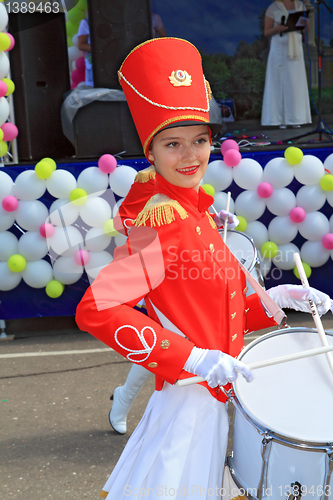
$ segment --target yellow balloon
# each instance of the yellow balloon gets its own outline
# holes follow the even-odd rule
[[[20,272],[24,270],[26,266],[26,260],[22,255],[18,254],[14,254],[9,258],[7,263],[9,268],[11,271],[16,273]]]
[[[35,168],[35,172],[37,176],[41,179],[48,179],[51,175],[53,171],[52,167],[49,163],[44,161],[45,160],[42,160],[36,164]]]
[[[64,285],[60,282],[57,280],[51,280],[46,286],[45,290],[47,295],[51,298],[57,298],[61,296],[64,290]]]
[[[103,226],[103,230],[106,235],[113,237],[120,233],[114,228],[114,226],[113,219],[110,219],[106,221]]]
[[[10,79],[7,78],[3,78],[2,81],[6,84],[7,88],[7,91],[6,96],[8,96],[12,94],[15,90],[15,86],[14,82]]]
[[[235,229],[241,232],[244,232],[246,230],[247,226],[247,221],[244,217],[240,216],[237,216],[238,220],[239,220],[239,224],[238,225]]]
[[[325,191],[332,191],[333,189],[333,175],[331,174],[327,174],[323,176],[320,181],[320,187]]]
[[[87,200],[87,193],[84,189],[78,188],[77,188],[70,192],[70,201],[75,205],[83,205]]]
[[[213,196],[213,198],[215,194],[215,190],[213,186],[209,184],[203,184],[202,187],[207,194]]]
[[[294,165],[298,164],[302,161],[303,157],[303,152],[298,148],[293,146],[289,146],[286,150],[285,149],[284,156],[286,160],[290,165]]]
[[[2,140],[1,142],[0,140],[0,157],[4,157],[7,153],[8,151],[8,146],[6,142]]]
[[[9,37],[6,33],[1,32],[0,35],[0,50],[3,51],[7,51],[11,44],[11,41]]]
[[[268,241],[264,243],[261,248],[261,252],[264,258],[272,259],[273,258],[278,254],[278,248],[277,244],[271,241]]]
[[[46,157],[41,160],[41,161],[49,163],[51,166],[53,171],[56,170],[57,166],[56,162],[51,158],[47,157]]]
[[[312,270],[308,263],[302,262],[306,277],[309,278],[311,276],[312,272]],[[295,266],[293,270],[294,275],[299,279],[300,279],[299,273],[297,267]]]

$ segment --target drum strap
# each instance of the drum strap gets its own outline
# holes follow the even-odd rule
[[[277,324],[278,328],[282,328],[285,324],[287,317],[283,310],[276,304],[262,287],[245,267],[240,261],[239,264],[245,275],[247,280],[250,284],[261,300],[262,303],[267,312],[273,317]]]

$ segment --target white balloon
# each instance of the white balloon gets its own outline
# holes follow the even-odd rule
[[[124,198],[120,198],[122,199],[119,199],[116,203],[113,208],[113,218],[115,218],[118,214],[118,212],[119,208],[124,200]]]
[[[12,233],[8,231],[5,231],[0,233],[0,260],[3,261],[7,261],[11,255],[17,254],[18,252],[18,240],[16,236]]]
[[[306,186],[302,186],[298,191],[296,195],[296,202],[297,206],[301,207],[307,212],[311,212],[315,211],[320,210],[325,203],[326,202],[326,198],[325,194],[319,185],[308,185]]]
[[[208,184],[213,186],[216,191],[222,191],[228,188],[232,182],[233,179],[232,174],[232,169],[226,165],[224,161],[220,160],[216,160],[209,163],[205,174],[202,180],[202,184]]]
[[[269,241],[273,241],[278,245],[282,245],[290,242],[296,237],[298,230],[297,224],[293,223],[288,216],[278,216],[273,219],[269,224],[268,229]]]
[[[50,238],[46,239],[50,249],[58,255],[71,256],[78,250],[83,248],[83,237],[78,229],[72,226],[64,227],[55,227],[55,232]]]
[[[217,192],[216,194],[215,192],[214,203],[213,205],[215,209],[218,212],[222,210],[226,210],[228,194],[224,192]],[[233,199],[231,198],[230,197],[230,202],[229,211],[233,213],[235,208],[235,204]],[[214,213],[214,209],[210,209],[210,213]]]
[[[47,189],[51,195],[57,198],[65,198],[69,199],[70,193],[77,187],[77,183],[74,175],[69,172],[65,170],[55,170],[51,175],[46,181]]]
[[[237,185],[244,189],[251,190],[255,190],[262,181],[263,174],[263,170],[260,164],[256,161],[252,159],[248,158],[243,158],[237,166],[232,169],[233,178]]]
[[[260,271],[263,277],[266,277],[269,272],[270,271],[272,266],[272,262],[270,259],[264,258],[261,255],[260,258]]]
[[[271,160],[265,165],[263,173],[263,182],[267,182],[271,184],[275,189],[279,189],[284,187],[290,184],[294,177],[294,173],[293,169],[290,165],[285,158],[277,157]]]
[[[9,59],[6,53],[4,52],[0,52],[0,79],[2,79],[7,76],[10,66]],[[9,113],[9,105],[8,107],[8,115]],[[5,100],[7,99],[3,98],[1,98]],[[3,121],[2,124],[4,123]]]
[[[265,210],[266,206],[265,201],[259,197],[256,191],[245,191],[239,194],[235,202],[235,209],[236,215],[242,216],[248,221],[253,221],[261,217]]]
[[[70,62],[76,61],[79,57],[83,56],[82,50],[81,52],[78,48],[79,47],[73,46],[72,46],[68,48],[68,58]]]
[[[78,34],[75,34],[72,38],[72,42],[73,46],[78,47]]]
[[[319,212],[312,212],[307,214],[305,220],[298,225],[298,229],[300,234],[306,239],[312,241],[317,241],[322,239],[325,234],[329,232],[330,228],[329,226],[329,222],[327,218],[323,213]]]
[[[330,256],[330,251],[324,248],[321,241],[306,241],[303,245],[301,249],[300,255],[302,260],[307,263],[312,267],[319,267],[324,265],[328,260]]]
[[[73,256],[61,256],[54,262],[53,267],[53,275],[55,279],[59,281],[63,284],[68,285],[72,284],[78,281],[81,277],[83,273],[83,267],[75,263]]]
[[[22,272],[22,277],[25,283],[33,288],[42,288],[46,286],[53,278],[53,274],[51,265],[47,261],[43,260],[37,260],[32,262],[28,262],[25,268]]]
[[[79,215],[79,206],[72,204],[69,199],[59,199],[52,203],[50,209],[50,213],[49,220],[53,225],[58,226],[69,226],[74,223],[77,219]]]
[[[329,204],[333,207],[333,191],[330,191],[326,192],[326,197]]]
[[[9,111],[10,111],[8,102],[6,98],[5,97],[1,97],[0,100],[0,126],[4,124],[7,120],[9,116]],[[2,54],[0,51],[0,55]],[[1,65],[1,61],[0,63]]]
[[[85,246],[88,251],[93,252],[98,252],[106,249],[110,245],[111,241],[111,237],[104,233],[103,228],[99,227],[93,227],[86,232],[85,239]]]
[[[79,175],[77,179],[77,187],[85,190],[88,195],[94,194],[100,196],[108,187],[109,179],[107,174],[103,172],[97,167],[90,167],[83,170]]]
[[[47,255],[48,251],[48,247],[46,239],[41,236],[39,232],[35,231],[28,231],[19,238],[18,245],[18,253],[24,257],[28,261],[32,261],[41,259]]]
[[[17,198],[21,200],[35,200],[41,197],[45,193],[46,189],[46,181],[43,179],[41,179],[36,175],[35,170],[26,170],[21,173],[16,177],[14,186],[13,191],[13,195]]]
[[[332,153],[325,159],[324,164],[324,168],[328,170],[331,173],[329,174],[333,174],[333,153]]]
[[[301,183],[305,185],[311,185],[318,184],[325,173],[324,166],[320,159],[315,156],[311,155],[304,155],[302,160],[299,164],[295,165],[294,172],[295,178]]]
[[[254,244],[257,249],[260,249],[264,243],[268,241],[268,231],[266,227],[262,222],[256,221],[248,222],[245,232],[248,235],[253,239]]]
[[[332,215],[329,220],[330,228],[330,232],[333,232],[333,215]]]
[[[85,267],[86,271],[90,279],[95,279],[99,272],[106,266],[111,263],[113,259],[111,255],[111,254],[106,251],[102,251],[100,252],[91,252],[90,254],[90,258],[89,262]]]
[[[0,291],[8,291],[14,289],[20,282],[22,278],[21,273],[12,272],[8,267],[7,262],[0,262]]]
[[[1,32],[5,30],[8,24],[8,15],[7,10],[4,4],[5,3],[0,3],[0,30]]]
[[[278,267],[283,270],[290,270],[294,269],[295,265],[294,258],[294,254],[299,252],[298,247],[292,243],[288,243],[283,245],[279,245],[278,252],[276,256],[272,259],[274,264]]]
[[[95,197],[91,195],[87,197],[87,201],[80,208],[79,213],[83,221],[88,225],[94,227],[101,227],[105,222],[111,218],[111,208],[107,201],[100,197]]]
[[[0,201],[5,197],[12,194],[12,190],[14,185],[14,181],[12,179],[7,173],[0,171]],[[1,2],[0,5],[2,5]]]
[[[117,247],[120,246],[124,245],[127,239],[127,238],[124,234],[118,233],[115,237],[115,244]]]
[[[17,222],[21,228],[31,231],[38,231],[41,225],[45,223],[45,222],[48,217],[48,210],[46,206],[40,201],[36,200],[27,201],[21,200],[18,208],[16,212],[16,218]]]
[[[115,194],[122,197],[125,197],[130,189],[131,185],[132,185],[137,174],[137,171],[133,168],[129,166],[121,165],[116,167],[116,168],[109,176],[109,181],[110,187]]]
[[[275,215],[282,216],[289,214],[292,208],[296,207],[296,198],[294,194],[290,189],[286,188],[281,188],[279,189],[275,189],[270,197],[266,199],[266,202],[268,210]]]
[[[10,228],[11,228],[15,221],[16,215],[16,211],[14,212],[8,212],[4,210],[1,203],[0,204],[0,231],[4,231]]]

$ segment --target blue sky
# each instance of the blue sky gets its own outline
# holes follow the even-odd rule
[[[248,43],[253,42],[260,33],[259,17],[272,1],[268,0],[258,0],[252,1],[238,0],[237,2],[220,0],[151,0],[151,5],[162,17],[168,36],[175,36],[187,39],[206,53],[216,53],[220,52],[233,55],[238,44],[242,39]],[[333,15],[326,9],[324,5],[320,5],[320,11],[322,24],[321,37],[328,45],[333,36]],[[326,0],[327,5],[333,10],[333,0]]]

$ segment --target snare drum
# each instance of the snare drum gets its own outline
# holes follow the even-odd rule
[[[261,499],[295,499],[306,498],[314,500],[333,498],[333,375],[324,354],[254,370],[254,381],[248,384],[243,377],[238,377],[234,385],[234,396],[235,410],[232,454],[228,459],[228,464],[234,480],[248,498]],[[271,332],[250,343],[242,352],[239,358],[246,363],[258,361],[315,348],[321,347],[319,335],[316,330],[305,328],[287,328],[282,330]],[[333,345],[333,332],[326,332],[329,344]]]
[[[262,287],[264,287],[264,281],[260,269],[260,262],[257,250],[252,239],[244,233],[234,230],[228,230],[227,233],[226,243],[229,249],[233,254],[244,266]],[[248,289],[247,296],[255,292],[249,283],[247,283]],[[223,229],[219,230],[219,231],[223,239]]]

